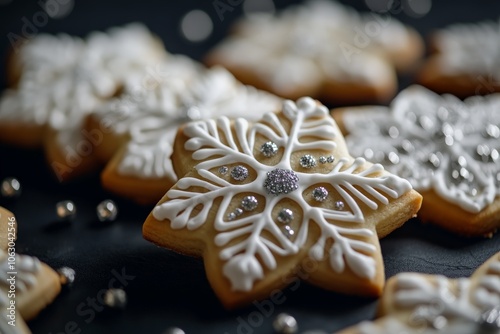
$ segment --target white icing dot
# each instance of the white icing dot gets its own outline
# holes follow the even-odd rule
[[[182,19],[181,24],[181,31],[184,37],[188,40],[192,42],[200,42],[206,40],[211,34],[213,30],[213,24],[212,20],[209,15],[205,12],[201,10],[192,10],[185,15]]]

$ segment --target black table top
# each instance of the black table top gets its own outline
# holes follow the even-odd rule
[[[0,199],[0,204],[16,214],[19,223],[17,252],[36,256],[54,268],[68,266],[75,269],[77,278],[73,286],[65,291],[29,325],[34,333],[160,333],[172,326],[180,327],[187,333],[272,333],[272,320],[279,312],[286,312],[296,317],[300,331],[312,330],[335,331],[374,316],[377,300],[339,295],[302,283],[296,290],[284,289],[286,301],[263,312],[258,304],[234,311],[225,311],[207,283],[202,260],[185,257],[143,241],[141,231],[142,223],[152,207],[142,207],[108,194],[100,187],[98,173],[66,184],[59,184],[52,175],[40,151],[18,149],[1,145],[0,150],[0,179],[13,175],[22,182],[23,196],[14,200]],[[80,35],[135,21],[143,22],[163,39],[169,52],[186,54],[197,59],[226,34],[229,26],[242,12],[241,5],[233,6],[234,10],[226,12],[221,22],[211,1],[196,1],[170,2],[150,0],[142,1],[88,1],[77,1],[67,17],[49,20],[37,32],[64,32]],[[500,248],[500,233],[489,239],[459,237],[431,225],[426,225],[417,220],[413,220],[381,241],[387,277],[403,271],[412,271],[456,277],[467,276]],[[479,1],[434,1],[431,11],[419,19],[401,11],[394,16],[413,26],[426,36],[434,29],[455,22],[471,22],[487,18],[497,19],[500,13],[500,2],[483,0]],[[40,3],[15,0],[0,0],[0,54],[5,60],[10,44],[9,33],[20,34],[25,22],[42,10]],[[214,24],[213,34],[202,43],[192,43],[183,38],[179,28],[179,22],[184,13],[194,8],[202,9],[210,15]],[[95,301],[113,278],[118,276],[125,282],[129,303],[123,312],[104,311]],[[95,209],[100,201],[109,198],[116,200],[120,214],[115,222],[104,224],[97,221]],[[56,223],[55,203],[62,200],[74,200],[78,211],[75,221],[65,225]],[[356,8],[367,11],[365,3],[360,0],[353,3]],[[411,77],[402,77],[400,89],[411,83]],[[291,1],[275,1],[277,7],[282,7]],[[0,78],[6,78],[2,67]],[[57,0],[62,4],[70,0]]]

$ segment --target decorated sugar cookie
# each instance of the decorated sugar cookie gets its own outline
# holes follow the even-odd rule
[[[59,180],[65,180],[90,170],[97,163],[93,156],[93,138],[82,131],[83,122],[87,114],[95,110],[100,104],[119,93],[123,86],[141,79],[142,74],[148,66],[152,67],[165,58],[166,54],[160,42],[142,25],[132,24],[121,28],[113,28],[106,33],[96,32],[89,35],[85,40],[63,34],[55,36],[42,34],[18,47],[20,51],[11,59],[8,69],[15,73],[10,75],[16,83],[11,88],[4,92],[0,100],[0,140],[21,146],[38,147],[43,145],[49,163]]]
[[[24,255],[20,255],[0,250],[0,329],[6,333],[30,333],[23,321],[32,319],[56,297],[60,291],[61,285],[59,275],[49,267],[34,257]]]
[[[413,66],[422,54],[423,44],[417,32],[401,23],[391,16],[385,16],[372,13],[361,14],[334,1],[314,0],[301,5],[291,6],[276,15],[255,14],[242,20],[236,27],[235,32],[209,53],[207,60],[208,64],[220,64],[227,68],[242,82],[267,90],[277,95],[292,99],[308,95],[333,103],[360,103],[360,101],[384,101],[389,99],[395,94],[397,87],[396,70],[404,70]]]
[[[475,23],[455,24],[438,31],[433,35],[432,44],[435,52],[424,65],[418,77],[419,83],[439,93],[451,93],[460,97],[489,94],[500,91],[500,20]]]
[[[178,179],[173,167],[171,158],[173,142],[179,126],[187,121],[224,115],[241,116],[255,120],[267,112],[275,111],[280,108],[280,99],[272,95],[241,84],[226,70],[216,67],[208,70],[188,58],[172,55],[160,68],[161,77],[156,78],[155,84],[143,89],[130,88],[121,97],[106,104],[90,117],[87,126],[88,133],[105,133],[101,145],[97,145],[95,149],[102,161],[108,164],[102,175],[102,180],[104,187],[120,195],[131,198],[138,202],[155,204]]]
[[[362,158],[354,158],[349,155],[341,134],[326,108],[310,98],[303,98],[296,102],[284,101],[281,113],[266,113],[259,122],[252,123],[243,118],[195,121],[182,127],[176,138],[172,159],[177,175],[183,175],[158,203],[144,224],[143,233],[146,240],[188,255],[203,256],[208,279],[223,304],[229,308],[267,297],[274,289],[283,287],[295,279],[297,269],[307,265],[310,282],[324,288],[347,293],[374,296],[381,294],[384,283],[384,273],[378,238],[386,235],[414,216],[421,205],[421,196],[411,189],[410,183],[383,170],[382,166],[370,164]]]
[[[470,278],[449,279],[439,275],[429,275],[414,273],[401,273],[391,278],[388,282],[379,306],[379,319],[373,322],[363,322],[358,325],[340,332],[339,334],[438,334],[500,333],[500,253],[497,253],[473,273]]]
[[[347,108],[332,112],[349,134],[346,138],[348,146],[353,154],[363,156],[368,160],[382,164],[391,172],[409,180],[415,189],[423,195],[424,201],[419,217],[425,221],[431,221],[453,231],[470,236],[491,235],[500,225],[500,130],[500,95],[491,95],[484,97],[471,97],[463,102],[457,98],[450,95],[439,96],[419,86],[413,86],[402,92],[393,102],[390,109],[379,107],[369,107]]]

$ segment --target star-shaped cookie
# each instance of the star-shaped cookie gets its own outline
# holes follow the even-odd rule
[[[239,22],[230,36],[208,54],[207,63],[211,65],[218,64],[227,68],[242,82],[271,92],[277,95],[294,100],[302,96],[309,95],[333,103],[359,103],[363,101],[386,101],[396,94],[397,85],[396,70],[404,70],[413,66],[422,54],[423,43],[418,33],[411,28],[403,25],[392,16],[372,13],[361,14],[334,1],[320,0],[312,0],[300,5],[291,6],[275,15],[263,14],[253,14]]]
[[[460,97],[489,94],[500,91],[500,20],[495,21],[486,21],[477,23],[455,24],[434,33],[431,40],[434,53],[426,62],[420,71],[417,79],[419,83],[439,93],[451,93]]]
[[[379,107],[362,107],[334,110],[333,114],[344,129],[349,134],[346,138],[347,144],[353,154],[363,156],[368,160],[381,164],[391,172],[409,180],[415,189],[423,195],[424,201],[419,216],[423,221],[431,221],[455,232],[471,236],[490,235],[500,226],[500,115],[500,94],[494,94],[483,97],[472,97],[464,101],[450,95],[440,96],[420,86],[412,86],[399,94],[389,108]]]
[[[154,83],[146,87],[131,87],[123,92],[121,97],[104,105],[91,115],[87,123],[87,132],[101,137],[100,144],[95,147],[97,154],[107,166],[102,174],[102,182],[104,187],[122,196],[130,198],[142,204],[155,204],[177,180],[177,176],[173,169],[171,157],[175,136],[180,125],[191,120],[216,117],[223,115],[235,117],[245,117],[252,120],[257,120],[266,112],[277,111],[280,107],[281,99],[251,87],[242,85],[225,69],[218,67],[208,69],[188,58],[180,56],[170,56],[157,70]]]
[[[8,68],[13,72],[10,76],[14,78],[15,84],[3,93],[0,102],[0,141],[28,147],[44,147],[48,162],[59,180],[66,180],[86,172],[95,167],[97,161],[94,157],[92,138],[85,135],[82,128],[86,116],[107,100],[119,93],[122,88],[128,84],[141,80],[141,75],[148,66],[152,67],[165,58],[166,54],[161,43],[143,26],[136,23],[120,28],[112,28],[106,33],[96,32],[89,35],[85,40],[63,34],[55,36],[42,34],[20,46],[18,55],[12,58]]]
[[[421,205],[421,196],[413,190],[408,182],[383,170],[382,166],[369,163],[362,158],[354,158],[349,155],[340,131],[324,106],[310,98],[302,98],[296,102],[285,101],[280,113],[266,113],[259,122],[251,123],[243,118],[232,120],[226,117],[189,123],[180,129],[175,141],[172,160],[177,175],[183,175],[158,203],[144,224],[143,233],[146,240],[188,255],[203,256],[208,279],[223,304],[229,308],[267,297],[273,289],[284,287],[299,267],[307,267],[310,282],[324,288],[347,293],[376,296],[381,293],[384,283],[384,273],[378,238],[386,235],[415,215]]]
[[[402,273],[393,277],[388,281],[379,305],[379,319],[373,322],[365,322],[340,332],[339,334],[399,334],[403,333],[412,334],[454,334],[489,333],[496,334],[500,333],[500,253],[497,253],[475,271],[470,278],[449,279],[440,275],[429,275],[414,273]]]

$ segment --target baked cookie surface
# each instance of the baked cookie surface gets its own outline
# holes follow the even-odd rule
[[[421,69],[417,79],[419,83],[439,93],[450,93],[462,98],[474,95],[483,95],[500,92],[500,73],[498,69],[500,64],[500,21],[486,21],[477,23],[455,24],[435,32],[431,41],[432,47],[435,51]]]
[[[483,97],[471,97],[463,102],[454,96],[448,95],[440,96],[420,86],[413,86],[400,93],[392,103],[390,108],[378,107],[369,107],[347,108],[334,110],[333,114],[347,134],[346,140],[351,152],[376,163],[380,163],[391,172],[409,180],[415,189],[423,195],[424,201],[418,216],[423,220],[432,222],[457,233],[473,236],[489,236],[500,227],[500,121],[500,95],[494,94]]]
[[[189,123],[180,129],[175,142],[172,161],[178,175],[183,175],[158,203],[144,224],[143,233],[145,238],[154,243],[188,255],[203,256],[208,279],[222,303],[230,308],[268,297],[273,290],[284,287],[292,281],[297,268],[310,266],[308,281],[324,288],[346,293],[373,296],[380,295],[384,282],[384,273],[378,238],[386,235],[414,216],[421,205],[421,196],[413,190],[408,182],[384,171],[381,165],[373,165],[360,158],[353,158],[349,155],[341,134],[326,108],[310,98],[302,98],[296,103],[286,100],[280,113],[266,113],[258,123],[251,123],[241,117],[232,121],[227,118]]]
[[[411,28],[403,25],[393,17],[380,15],[373,13],[361,14],[335,1],[309,1],[302,5],[292,6],[276,15],[262,14],[253,14],[239,22],[230,36],[210,52],[206,62],[211,65],[218,64],[228,68],[239,80],[283,97],[293,99],[308,95],[330,103],[360,103],[364,101],[387,101],[395,94],[397,87],[396,69],[406,70],[412,67],[421,56],[423,48],[423,43],[418,33]]]

